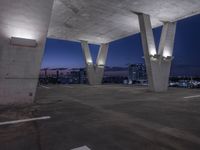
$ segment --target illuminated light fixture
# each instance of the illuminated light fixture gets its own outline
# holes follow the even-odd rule
[[[104,66],[106,64],[101,60],[99,60],[97,64],[99,66]]]
[[[165,48],[163,52],[163,57],[165,57],[172,56],[171,52],[169,48]]]
[[[156,54],[154,55],[150,55],[150,57],[152,61],[156,61],[160,59],[161,57],[161,55]]]
[[[19,46],[30,47],[37,47],[37,41],[33,39],[28,39],[16,37],[11,37],[11,41],[10,39],[11,45]]]
[[[154,55],[152,56],[157,55],[156,49],[153,47],[148,49],[151,51],[149,51],[150,55]]]
[[[104,68],[106,66],[104,65],[98,65],[99,68]]]
[[[158,59],[162,56],[161,55],[155,54],[153,57],[157,59]]]
[[[93,65],[93,62],[91,61],[87,61],[87,65]]]
[[[163,57],[163,60],[168,61],[170,61],[174,59],[174,57],[172,56],[166,56],[168,57]]]

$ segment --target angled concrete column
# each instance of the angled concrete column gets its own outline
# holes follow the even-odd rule
[[[158,53],[155,46],[155,45],[153,33],[150,18],[150,16],[145,14],[138,14],[141,33],[142,42],[143,48],[146,67],[147,71],[149,86],[150,90],[158,92],[167,91],[171,65],[174,44],[174,40],[176,28],[176,23],[172,22],[164,22],[163,26]]]
[[[96,64],[93,63],[90,51],[89,46],[87,41],[81,41],[81,44],[84,55],[86,66],[87,75],[88,79],[90,85],[97,85],[102,83],[103,75],[104,73],[104,69],[106,61],[107,55],[109,44],[101,44],[100,47],[97,58],[96,63]]]
[[[47,34],[49,24],[51,15],[51,11],[53,3],[53,0],[22,0],[13,2],[6,0],[1,0],[0,3],[1,8],[0,11],[0,61],[0,104],[9,104],[13,103],[17,104],[26,103],[31,103],[34,99],[38,81],[40,66]],[[12,43],[10,38],[12,37],[24,38],[23,39],[17,40]],[[37,45],[34,45],[34,40],[36,41]],[[28,39],[34,39],[32,40],[26,40]]]

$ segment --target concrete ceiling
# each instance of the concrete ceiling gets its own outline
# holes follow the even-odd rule
[[[139,32],[139,25],[137,16],[132,12],[140,12],[151,15],[152,21],[153,28],[162,25],[161,21],[174,21],[179,20],[183,18],[197,14],[200,12],[200,0],[55,0],[54,3],[51,21],[49,29],[48,37],[75,41],[82,40],[86,40],[91,43],[104,43],[113,41]]]
[[[13,36],[14,37],[26,38],[35,39],[38,41],[40,41],[44,39],[46,39],[46,33],[48,29],[51,12],[52,7],[53,3],[53,0],[0,0],[0,37],[4,37],[9,38]]]

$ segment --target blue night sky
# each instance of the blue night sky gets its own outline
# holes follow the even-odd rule
[[[192,17],[179,21],[177,25],[177,29],[175,41],[174,54],[175,59],[173,61],[173,65],[175,65],[200,66],[200,58],[199,60],[200,54],[200,14]],[[47,39],[42,65],[42,68],[57,68],[64,67],[69,68],[84,67],[85,65],[80,43],[68,41],[52,39]],[[130,36],[110,43],[107,61],[106,66],[116,66],[125,67],[129,63],[143,63],[144,61],[142,58],[143,54],[141,41],[140,34],[135,34],[137,35]],[[161,31],[161,27],[154,29],[154,33],[156,45],[158,47]],[[90,45],[92,57],[95,61],[97,55],[99,46],[97,45]]]

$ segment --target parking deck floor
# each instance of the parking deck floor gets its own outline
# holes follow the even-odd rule
[[[23,106],[0,106],[0,122],[6,121],[45,116],[49,116],[52,118],[45,120],[41,120],[23,123],[19,123],[10,125],[0,125],[0,149],[5,150],[70,150],[77,147],[86,146],[92,150],[200,150],[200,89],[186,89],[170,88],[168,92],[160,93],[149,92],[146,87],[117,85],[101,85],[97,86],[79,85],[48,85],[48,87],[44,86],[38,87],[36,98],[34,104]]]

